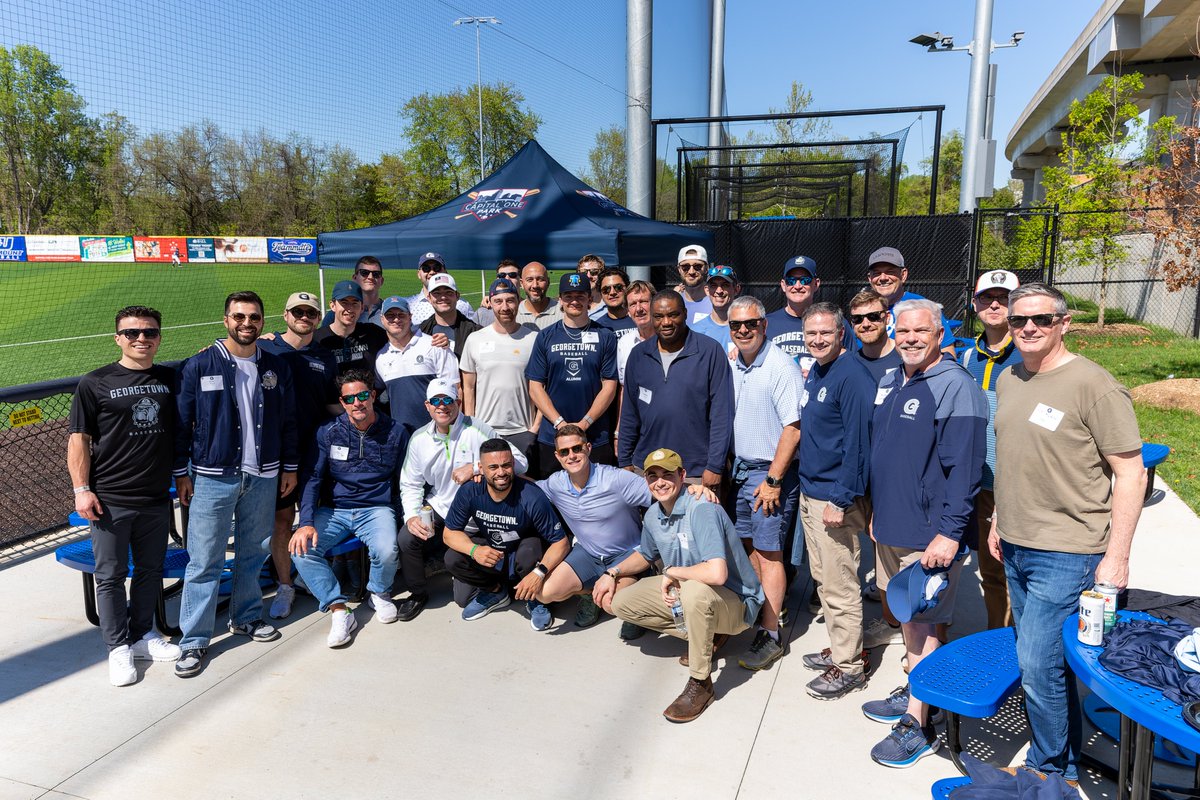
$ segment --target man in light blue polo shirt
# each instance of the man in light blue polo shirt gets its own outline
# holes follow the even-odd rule
[[[633,553],[615,568],[615,578],[647,571],[655,559],[662,558],[662,575],[646,577],[611,597],[607,581],[595,589],[594,597],[599,604],[610,603],[614,613],[624,620],[689,641],[685,663],[691,675],[681,695],[662,713],[671,722],[686,722],[696,719],[715,698],[711,676],[713,653],[724,640],[747,629],[756,618],[764,600],[762,588],[728,515],[717,505],[701,501],[683,490],[686,476],[680,456],[672,450],[660,449],[651,452],[643,462],[644,476],[655,502],[644,518],[641,541]]]
[[[752,295],[735,299],[729,312],[729,328],[738,351],[732,370],[735,405],[730,507],[739,537],[751,543],[750,561],[763,586],[766,599],[760,624],[749,651],[738,661],[743,668],[754,670],[764,669],[783,655],[785,643],[780,640],[779,619],[788,581],[783,558],[785,538],[793,527],[799,492],[796,454],[800,439],[800,387],[803,380],[799,365],[769,341],[765,306]]]

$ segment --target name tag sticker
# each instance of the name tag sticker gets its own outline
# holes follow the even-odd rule
[[[800,403],[801,408],[806,406],[809,400],[810,395],[808,390],[806,388],[802,393]]]
[[[643,387],[639,387],[639,401],[648,404],[650,404],[652,400],[652,391]]]
[[[480,348],[480,352],[485,354],[494,352],[496,348],[496,343],[493,341],[488,341],[486,342],[482,342]]]
[[[1035,408],[1029,419],[1029,421],[1050,431],[1056,431],[1060,424],[1064,416],[1064,412],[1053,408],[1039,402]]]
[[[677,533],[677,539],[679,544],[682,549],[686,550],[690,550],[688,536],[685,531],[682,530]]]
[[[593,331],[586,331],[581,334],[581,342],[584,344],[597,344],[599,340],[598,332]]]
[[[201,376],[201,391],[218,391],[223,390],[224,386],[223,375],[210,375],[208,376]]]
[[[890,388],[878,388],[874,404],[879,405],[883,403],[883,402],[893,389]]]
[[[346,446],[335,446],[330,446],[330,458],[334,460],[343,461],[348,460],[349,452],[349,448]]]
[[[518,541],[520,537],[517,531],[512,530],[500,531],[500,536],[501,540],[507,543]]]

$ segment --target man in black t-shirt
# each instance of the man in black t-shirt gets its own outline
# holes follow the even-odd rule
[[[130,685],[138,680],[133,660],[175,661],[181,650],[153,629],[153,615],[159,594],[172,508],[169,494],[176,422],[176,375],[172,369],[152,363],[160,343],[161,315],[151,307],[131,306],[117,312],[115,341],[123,354],[118,361],[89,373],[80,380],[70,410],[67,461],[74,488],[76,511],[91,522],[98,612],[102,636],[109,649],[109,678],[114,686]],[[125,586],[131,549],[135,572],[127,604]]]
[[[359,318],[363,302],[363,294],[360,286],[353,281],[341,281],[333,286],[331,307],[334,315],[332,322],[316,331],[313,336],[313,343],[332,351],[337,364],[339,376],[350,369],[361,369],[373,374],[376,354],[388,341],[386,332],[376,324],[360,322]]]

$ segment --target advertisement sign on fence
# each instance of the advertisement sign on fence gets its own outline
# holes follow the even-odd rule
[[[24,236],[0,236],[0,261],[26,261],[26,248]]]
[[[80,249],[83,261],[126,262],[134,262],[134,245],[132,237],[112,237],[96,236],[94,237],[80,237]]]
[[[60,262],[81,262],[79,236],[25,235],[25,240],[27,257],[27,261]]]
[[[211,263],[215,261],[214,242],[213,238],[201,237],[197,238],[189,237],[187,240],[187,248],[186,261],[193,263]]]
[[[316,252],[316,239],[298,238],[267,238],[270,263],[317,263]]]
[[[268,254],[267,237],[240,237],[238,238],[214,238],[215,255],[217,263],[248,263],[263,264],[269,262]]]
[[[162,263],[166,262],[179,263],[187,260],[187,243],[185,237],[134,237],[134,252],[136,260],[140,262]]]

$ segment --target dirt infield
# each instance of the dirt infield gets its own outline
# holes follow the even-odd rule
[[[1141,385],[1132,390],[1133,399],[1137,402],[1163,409],[1180,409],[1200,415],[1200,379],[1172,379]]]

